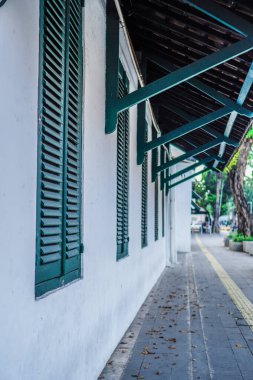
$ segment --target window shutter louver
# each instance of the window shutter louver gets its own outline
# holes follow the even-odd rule
[[[81,11],[80,0],[45,0],[41,2],[40,63],[39,126],[38,153],[38,177],[37,228],[36,283],[35,294],[39,296],[48,291],[58,287],[80,276],[80,245],[81,233],[80,229],[81,179],[81,158],[81,115],[82,71]],[[77,256],[74,260],[68,262],[70,255],[74,256],[74,248]],[[70,219],[72,224],[72,230],[66,230]]]
[[[81,237],[81,165],[81,140],[82,96],[82,24],[82,9],[80,0],[70,0],[69,4],[68,47],[66,63],[67,72],[66,91],[65,141],[65,162],[64,166],[65,170],[65,178],[64,199],[65,197],[64,223],[65,239],[64,266],[65,273],[76,271],[73,275],[79,277],[80,263]]]
[[[124,257],[128,254],[128,243],[129,239],[128,234],[128,203],[129,181],[129,111],[127,110],[120,113],[119,112],[117,126],[117,259]],[[122,68],[119,77],[119,83],[118,96],[121,98],[128,93],[128,81],[125,73]]]
[[[162,237],[166,236],[165,235],[165,200],[164,187],[162,190]]]
[[[166,236],[165,235],[165,183],[164,185],[165,172],[161,173],[160,178],[162,190],[162,237]],[[166,161],[166,152],[164,148],[162,146],[160,151],[161,155],[161,164],[164,164]]]
[[[159,238],[159,222],[158,211],[159,213],[158,206],[158,200],[159,192],[158,194],[159,188],[159,184],[158,182],[159,180],[157,175],[155,181],[154,201],[154,236],[155,240],[158,240]],[[152,150],[152,173],[154,172],[158,165],[158,157],[159,153],[158,148],[156,148]],[[157,137],[157,132],[154,126],[152,126],[152,139],[158,138]]]
[[[158,205],[158,193],[159,189],[158,178],[156,178],[155,183],[155,203],[154,214],[155,212],[154,221],[155,239],[156,240],[160,239],[159,238],[159,226]]]
[[[144,160],[142,166],[142,199],[141,220],[141,240],[142,248],[146,247],[148,245],[147,238],[147,227],[148,223],[147,219],[148,201],[148,153],[146,152],[144,156]],[[145,143],[146,143],[148,139],[147,137],[148,133],[147,124],[145,124],[146,129],[145,132]]]

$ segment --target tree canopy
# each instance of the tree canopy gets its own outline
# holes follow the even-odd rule
[[[198,201],[198,205],[206,209],[212,217],[214,217],[214,213],[216,198],[216,184],[217,180],[216,173],[211,171],[209,171],[202,174],[201,178],[199,180],[195,179],[194,187],[195,191],[202,197]],[[223,172],[222,177],[222,188],[221,211],[221,215],[226,215],[229,211],[230,205],[232,201],[232,194],[230,188],[227,174]],[[252,189],[253,192],[253,186]],[[233,208],[233,203],[232,206]]]

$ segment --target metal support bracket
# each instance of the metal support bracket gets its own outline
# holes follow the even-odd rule
[[[253,112],[234,101],[221,94],[211,87],[205,84],[200,80],[196,78],[191,79],[186,81],[188,84],[209,96],[209,97],[226,106],[232,110],[236,111],[238,114],[243,115],[247,117],[252,118]],[[173,64],[172,64],[166,59],[160,57],[156,54],[152,52],[145,51],[145,56],[144,54],[145,59],[154,63],[170,73],[176,71],[177,67]]]
[[[169,161],[168,163],[161,165],[156,168],[157,173],[166,169],[178,163],[191,157],[193,157],[214,147],[221,144],[224,140],[224,137],[222,136],[211,141],[194,149],[193,149],[186,153],[181,155],[178,157]],[[237,147],[238,143],[230,139],[227,143],[233,146]]]
[[[196,210],[197,208],[198,213],[200,211],[200,207],[196,204],[196,201],[195,203],[192,199],[191,204]]]
[[[248,37],[241,41],[235,43],[200,59],[184,67],[178,69],[151,83],[134,91],[120,99],[117,98],[117,86],[118,82],[117,73],[119,50],[119,19],[114,6],[112,6],[112,0],[110,0],[107,5],[106,42],[107,40],[106,69],[106,124],[105,129],[106,133],[111,133],[116,129],[117,117],[118,113],[159,94],[186,81],[188,81],[200,74],[229,60],[249,51],[253,49],[253,37]],[[225,105],[234,109],[238,107],[235,103],[224,97]],[[253,117],[252,112],[248,111],[247,117]],[[217,98],[217,91],[215,95]]]
[[[248,36],[253,35],[253,25],[249,22],[237,15],[233,13],[226,8],[221,6],[215,2],[208,0],[202,1],[204,0],[183,0],[183,2],[188,4],[203,13],[214,19],[227,27],[244,36]]]
[[[226,107],[224,107],[200,118],[190,122],[180,127],[171,132],[165,134],[158,138],[147,143],[145,147],[145,152],[158,147],[163,144],[165,144],[185,135],[192,132],[197,129],[202,128],[208,124],[225,116],[232,112]],[[215,135],[216,137],[216,133],[213,129],[210,133]],[[208,132],[208,127],[206,129]]]
[[[205,165],[205,167],[207,163],[211,163],[210,162],[215,160],[215,157],[213,157],[209,156],[204,159],[177,172],[167,177],[166,176],[165,183],[170,182],[174,179],[182,175],[183,175],[192,170],[194,170],[198,167],[202,165]]]
[[[112,111],[115,112],[120,112],[146,100],[153,97],[190,79],[227,61],[253,49],[253,37],[248,37],[243,40],[235,43],[200,59],[188,65],[178,69],[149,84],[134,91],[117,101]]]
[[[189,176],[184,178],[184,179],[181,180],[169,185],[168,188],[170,189],[184,182],[190,180],[188,179],[194,178],[194,177],[203,173],[209,170],[210,170],[210,168],[206,168]]]

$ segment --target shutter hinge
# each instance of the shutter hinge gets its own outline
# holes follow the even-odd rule
[[[82,242],[80,245],[80,253],[84,253],[84,245]]]

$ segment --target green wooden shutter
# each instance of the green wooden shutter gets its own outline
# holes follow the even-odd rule
[[[117,131],[117,260],[122,258],[128,255],[128,244],[129,240],[128,231],[128,204],[129,182],[129,111],[127,110],[118,114]],[[122,66],[120,66],[118,95],[120,98],[128,93],[128,80],[126,74],[123,70]]]
[[[164,172],[162,172],[160,173],[160,177],[162,196],[162,237],[166,236],[165,235],[165,195]],[[162,146],[160,151],[161,161],[161,165],[165,163],[166,161],[166,152],[164,148]]]
[[[82,72],[83,68],[82,55],[82,13],[81,0],[69,0],[68,37],[66,55],[66,88],[65,92],[66,98],[65,117],[65,121],[64,180],[64,211],[63,215],[65,250],[63,257],[63,264],[64,271],[70,277],[75,278],[80,277],[81,259],[80,253],[81,248],[81,158],[82,146],[81,137],[82,115]]]
[[[159,207],[158,203],[159,189],[158,177],[156,177],[155,182],[154,202],[154,239],[157,240],[159,239],[159,217],[158,213],[159,211],[158,207]],[[152,150],[152,176],[154,176],[155,170],[155,169],[158,165],[158,156],[159,152],[158,148]],[[152,126],[152,139],[158,138],[157,137],[157,132],[154,126]]]
[[[80,0],[41,0],[40,61],[39,117],[38,160],[37,240],[35,294],[39,296],[68,282],[80,277],[80,254],[81,242],[80,219],[81,185],[81,117],[82,71],[82,39],[81,31],[82,21]]]
[[[162,192],[162,237],[166,236],[165,235],[165,194],[164,194],[165,192],[163,187]]]
[[[158,240],[159,238],[159,206],[158,202],[159,188],[158,178],[156,178],[155,183],[155,196],[154,213],[154,228],[155,240]]]
[[[144,160],[142,166],[142,201],[141,206],[142,204],[141,215],[141,242],[142,248],[146,247],[148,244],[147,238],[148,220],[148,213],[147,215],[148,209],[148,156],[147,151],[144,156]],[[147,142],[148,129],[147,122],[145,125],[146,129],[145,134],[145,142]]]

